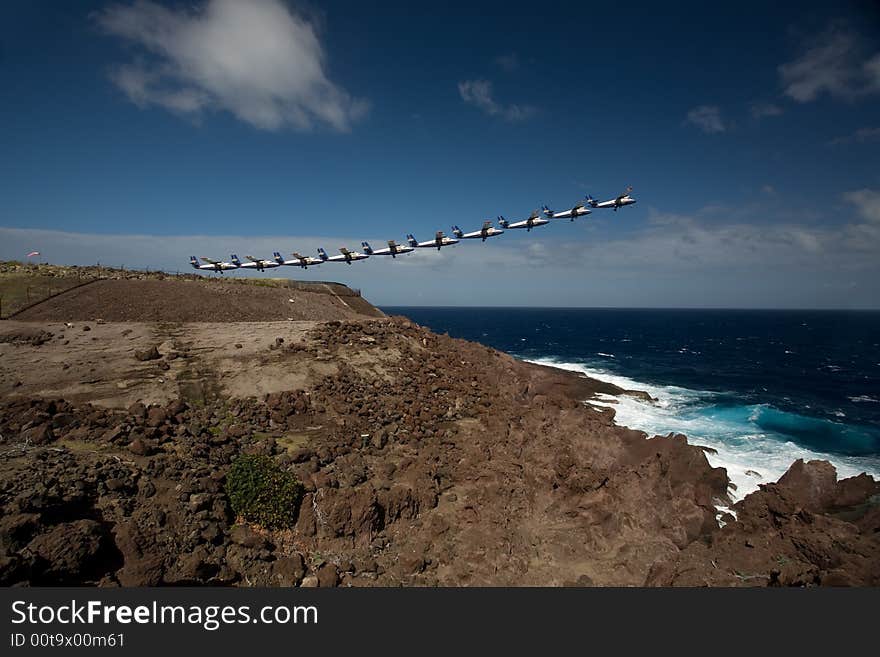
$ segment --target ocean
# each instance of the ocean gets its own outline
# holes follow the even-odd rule
[[[707,455],[712,466],[725,466],[739,498],[782,475],[796,458],[828,460],[837,467],[839,478],[865,472],[880,479],[880,312],[816,311],[472,308],[428,307],[382,307],[385,313],[403,315],[438,332],[486,344],[525,360],[572,370],[627,388],[647,391],[659,401],[653,404],[629,398],[603,398],[599,403],[616,408],[616,423],[652,434],[685,433],[691,443],[712,447],[717,453]]]

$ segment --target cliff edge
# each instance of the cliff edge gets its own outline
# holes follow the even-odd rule
[[[581,402],[608,386],[570,373],[524,363],[481,345],[435,334],[401,317],[349,321],[210,324],[46,324],[3,322],[0,425],[0,583],[135,585],[176,584],[278,585],[705,585],[830,584],[877,585],[880,581],[879,486],[869,476],[840,481],[825,463],[795,464],[787,476],[733,506],[737,519],[716,509],[729,503],[726,471],[709,466],[702,449],[680,436],[652,437],[613,424],[613,413]],[[305,487],[291,526],[268,529],[234,517],[226,478],[240,454],[264,455]],[[41,364],[38,373],[27,371],[26,362]]]

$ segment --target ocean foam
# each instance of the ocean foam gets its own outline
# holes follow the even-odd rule
[[[705,453],[712,467],[724,467],[736,489],[730,492],[735,501],[758,489],[758,484],[776,481],[798,457],[806,460],[821,459],[830,461],[837,469],[839,479],[865,472],[880,479],[880,458],[872,456],[850,456],[809,449],[786,439],[784,435],[761,426],[770,418],[775,421],[791,421],[794,416],[765,405],[722,406],[714,404],[720,395],[714,392],[643,383],[599,368],[571,362],[564,362],[551,358],[537,358],[529,361],[585,374],[592,378],[613,384],[624,389],[645,391],[658,401],[651,403],[626,396],[599,395],[597,399],[589,401],[594,405],[615,408],[615,423],[655,435],[665,435],[672,432],[686,434],[691,444],[703,445],[716,450],[717,454]],[[813,418],[802,418],[809,422]]]

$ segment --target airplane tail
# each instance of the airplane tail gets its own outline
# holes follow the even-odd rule
[[[279,264],[283,264],[283,259],[280,253],[280,252],[275,251],[277,252],[273,252],[273,256],[275,261]]]
[[[363,241],[361,242],[364,253],[368,255],[372,255],[373,254],[373,250],[367,241]]]
[[[241,266],[241,262],[237,254],[231,254],[231,263],[237,267]]]
[[[587,195],[586,198],[586,202],[590,207],[595,208],[596,207],[598,203],[591,195]]]
[[[463,231],[457,225],[453,225],[455,226],[452,226],[452,232],[455,237],[459,239],[463,237]]]
[[[323,248],[319,247],[318,249],[317,247],[317,251],[321,260],[325,260],[325,262],[328,258],[328,256],[326,252]]]
[[[543,214],[548,217],[552,217],[553,213],[553,212],[547,205],[543,205],[542,208]]]
[[[417,241],[412,234],[407,234],[407,241],[409,245],[413,247],[417,246],[418,242]]]
[[[191,266],[195,269],[199,269],[199,264],[197,259],[195,256],[191,256],[190,261]]]
[[[503,228],[508,228],[509,224],[509,222],[502,216],[498,216],[497,218],[499,225]]]

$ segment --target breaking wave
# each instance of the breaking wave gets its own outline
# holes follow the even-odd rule
[[[849,424],[782,411],[768,404],[742,404],[728,394],[664,385],[653,385],[628,378],[594,365],[563,361],[552,358],[532,358],[533,362],[578,372],[623,388],[648,392],[657,402],[651,403],[628,397],[602,395],[591,403],[616,409],[616,424],[644,431],[650,435],[665,435],[671,432],[686,434],[691,443],[709,447],[717,451],[706,455],[711,465],[726,468],[730,479],[735,485],[734,497],[738,499],[757,489],[759,484],[777,480],[796,459],[826,459],[835,466],[841,479],[864,472],[880,478],[880,430],[874,427]]]

